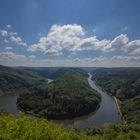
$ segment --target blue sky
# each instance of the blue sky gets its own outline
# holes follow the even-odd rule
[[[15,66],[19,65],[26,66],[92,66],[111,67],[140,66],[140,1],[138,0],[67,0],[0,0],[0,64],[4,65]]]

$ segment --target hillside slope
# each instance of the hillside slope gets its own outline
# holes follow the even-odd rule
[[[26,70],[21,70],[14,68],[10,67],[0,66],[0,95],[8,93],[16,93],[14,92],[22,93],[23,91],[28,90],[28,89],[33,87],[38,86],[45,84],[47,84],[47,80],[35,72],[30,71]]]

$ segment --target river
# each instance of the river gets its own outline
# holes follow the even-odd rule
[[[0,110],[3,110],[10,113],[14,115],[17,115],[19,112],[18,107],[17,109],[16,103],[18,96],[18,94],[6,94],[1,96],[0,97]]]
[[[62,120],[52,121],[58,123],[62,123],[64,126],[69,127],[80,128],[80,129],[93,125],[100,125],[112,123],[116,124],[120,122],[120,120],[121,120],[117,110],[116,104],[113,98],[100,88],[101,87],[96,86],[95,82],[93,81],[92,80],[92,76],[89,72],[88,82],[91,87],[92,88],[97,91],[97,92],[101,94],[101,101],[100,108],[95,112],[88,115],[76,118],[72,120]],[[0,109],[4,109],[6,111],[11,113],[15,115],[17,115],[19,111],[18,110],[16,105],[16,101],[18,97],[18,95],[17,94],[11,95],[4,95],[0,97]]]

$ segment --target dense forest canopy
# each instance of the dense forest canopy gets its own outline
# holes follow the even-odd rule
[[[43,77],[36,72],[27,70],[22,70],[17,68],[11,67],[0,66],[0,95],[5,94],[20,93],[24,93],[24,92],[29,90],[30,88],[38,86],[38,87],[40,86],[44,86],[42,85],[47,84],[47,82],[46,78]]]
[[[39,68],[33,67],[35,68],[31,67],[9,67],[0,65],[0,95],[4,94],[21,93],[22,93],[26,92],[34,87],[42,87],[47,85],[47,78],[56,79],[60,75],[67,71],[75,71],[80,72],[84,74],[86,74],[86,72],[79,68],[59,68],[55,67],[53,68],[47,67],[49,68],[43,67],[37,67]]]
[[[69,118],[89,113],[89,112],[94,111],[99,107],[100,97],[100,95],[95,91],[90,88],[87,81],[87,72],[80,68],[38,68],[16,67],[12,67],[0,66],[0,93],[3,94],[10,94],[15,93],[20,94],[20,97],[17,102],[20,109],[29,113],[35,114],[38,116],[42,116],[50,118],[69,117]],[[53,83],[49,84],[47,80],[48,77],[54,79]]]
[[[73,69],[69,70],[63,69],[59,77],[51,83],[46,86],[47,87],[41,88],[34,88],[29,94],[28,92],[20,95],[20,96],[17,102],[20,109],[24,111],[32,113],[37,115],[46,117],[49,119],[53,119],[71,118],[89,113],[96,110],[99,106],[100,100],[100,95],[95,91],[89,87],[87,80],[87,74],[80,72],[74,71]]]

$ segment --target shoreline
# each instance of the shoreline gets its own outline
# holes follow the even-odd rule
[[[71,117],[69,114],[54,116],[56,117],[52,116],[48,116],[50,117],[44,116],[42,116],[38,114],[36,114],[31,111],[24,111],[17,103],[17,106],[18,110],[26,114],[26,115],[30,115],[34,117],[40,118],[44,118],[48,120],[49,121],[61,121],[70,120],[70,121],[74,120],[78,120],[78,118],[85,117],[86,116],[90,116],[91,114],[95,114],[98,110],[100,107],[101,101],[98,106],[97,105],[96,110],[88,112],[84,114],[75,115],[71,115]]]
[[[122,114],[119,103],[120,102],[119,99],[114,96],[113,97],[114,101],[115,99],[116,106],[118,113],[121,117],[122,119]]]
[[[114,98],[117,108],[118,112],[121,117],[121,119],[122,123],[127,124],[127,123],[122,114],[120,106],[120,100],[114,96],[112,97]]]
[[[120,100],[114,96],[110,94],[108,92],[107,93],[105,89],[104,91],[104,88],[103,88],[97,84],[96,86],[102,90],[102,91],[106,92],[107,95],[108,94],[115,102],[117,111],[121,119],[121,121],[122,121],[126,122],[123,117],[120,107]],[[95,83],[96,85],[96,81],[94,81]]]

